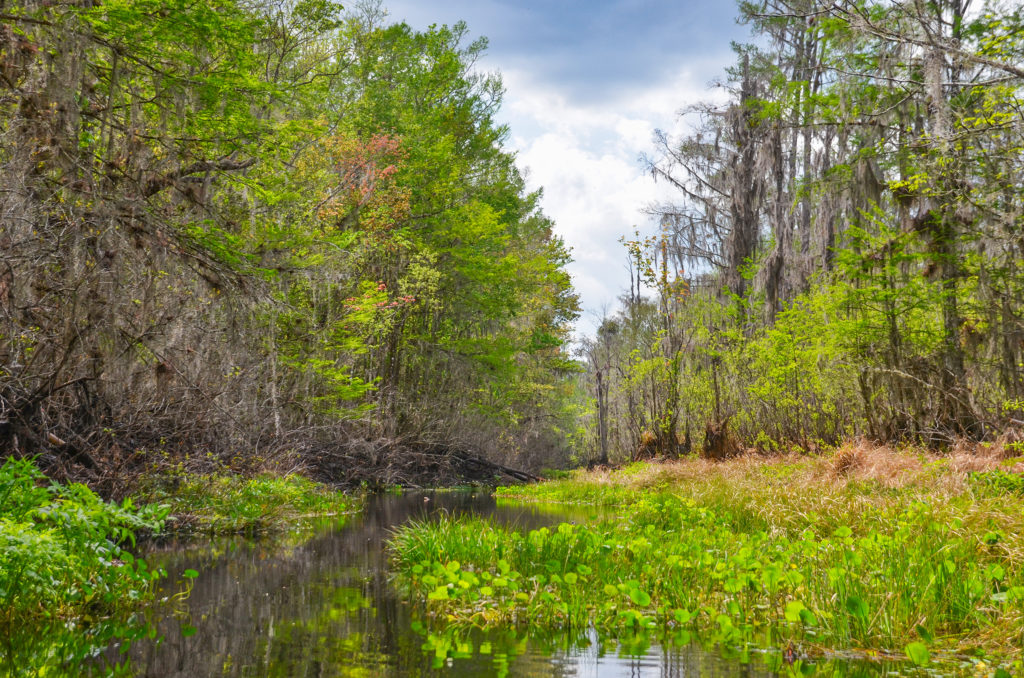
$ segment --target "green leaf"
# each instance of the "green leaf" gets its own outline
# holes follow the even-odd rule
[[[192,579],[198,577],[198,572],[193,569],[186,569],[182,574],[183,578]]]
[[[1005,569],[999,563],[994,563],[985,568],[985,577],[993,581],[1002,581],[1005,576]]]
[[[924,643],[914,641],[905,646],[905,652],[910,661],[919,666],[926,666],[930,661],[930,653],[927,647]]]
[[[630,589],[629,595],[632,602],[637,606],[644,607],[650,605],[651,601],[650,595],[638,588]]]
[[[817,626],[818,622],[815,616],[811,611],[807,609],[802,609],[799,614],[800,621],[806,626]]]
[[[800,601],[790,601],[786,606],[784,614],[787,621],[794,622],[801,621],[801,612],[805,610],[806,606]]]
[[[866,602],[862,598],[852,595],[847,597],[845,604],[847,611],[853,616],[865,620],[869,613],[869,608]]]

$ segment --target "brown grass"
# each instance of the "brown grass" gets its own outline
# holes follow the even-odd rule
[[[653,463],[638,471],[601,468],[588,472],[583,478],[588,482],[647,488],[707,481],[710,477],[734,482],[754,480],[757,476],[784,477],[791,486],[812,485],[819,489],[824,485],[837,489],[851,485],[873,484],[886,489],[911,489],[916,487],[931,492],[938,490],[954,494],[966,491],[968,474],[972,472],[999,470],[1024,474],[1024,456],[1014,457],[1012,452],[999,445],[959,444],[946,454],[938,454],[914,447],[900,449],[858,441],[846,444],[830,453],[810,456],[794,453],[766,456],[751,450],[740,456],[723,462],[699,457]]]
[[[667,492],[691,498],[703,505],[716,506],[757,516],[778,530],[800,529],[813,522],[836,525],[859,523],[865,515],[876,516],[871,520],[885,520],[917,501],[936,507],[940,515],[960,519],[969,528],[983,525],[1004,530],[1011,537],[1004,545],[1024,555],[1024,503],[1016,496],[977,495],[968,480],[970,472],[998,470],[1024,473],[1024,457],[1011,456],[1017,452],[999,445],[959,445],[944,455],[912,447],[900,449],[861,442],[851,442],[833,451],[817,455],[791,454],[764,456],[752,451],[724,462],[691,457],[680,460],[644,463],[616,470],[603,468],[578,473],[573,482]]]

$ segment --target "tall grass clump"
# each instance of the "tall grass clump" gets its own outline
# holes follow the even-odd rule
[[[601,472],[577,475],[571,480],[505,490],[500,494],[549,501],[582,501],[614,507],[608,518],[586,525],[565,524],[523,533],[476,519],[410,524],[391,542],[400,582],[434,614],[482,626],[527,621],[557,627],[595,627],[612,636],[648,629],[664,632],[695,631],[725,643],[763,642],[780,647],[793,642],[806,648],[859,649],[878,656],[899,656],[921,664],[942,658],[989,655],[1020,667],[1024,633],[1024,502],[999,488],[1012,484],[1000,475],[973,480],[955,459],[861,453],[863,458],[853,465],[831,458],[748,459],[716,465],[699,461],[632,467],[624,474]]]

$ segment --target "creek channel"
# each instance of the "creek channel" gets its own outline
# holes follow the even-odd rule
[[[369,496],[363,511],[340,522],[318,526],[312,536],[283,536],[267,540],[233,539],[154,543],[144,555],[151,566],[162,566],[168,573],[165,596],[171,597],[188,569],[197,572],[188,598],[172,600],[154,621],[157,640],[137,640],[127,649],[129,673],[138,676],[169,677],[244,676],[318,677],[335,676],[507,676],[540,677],[753,676],[776,675],[762,654],[733,652],[695,642],[683,645],[660,645],[652,638],[641,637],[620,641],[601,640],[593,633],[546,633],[529,629],[490,631],[431,631],[418,620],[415,606],[402,599],[390,580],[386,542],[394,529],[410,519],[429,519],[443,511],[453,514],[473,513],[526,530],[570,520],[581,521],[595,517],[579,510],[504,503],[480,492],[433,492]],[[885,671],[878,665],[831,661],[819,667],[818,675],[870,675]]]

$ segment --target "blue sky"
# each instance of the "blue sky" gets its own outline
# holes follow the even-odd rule
[[[634,226],[653,231],[642,211],[647,204],[673,195],[664,185],[657,185],[645,174],[639,155],[652,152],[653,130],[682,130],[684,125],[677,111],[700,101],[720,99],[724,94],[710,86],[733,60],[730,42],[747,40],[747,28],[735,23],[735,1],[609,0],[383,0],[391,20],[403,20],[418,29],[465,20],[473,37],[487,36],[490,47],[479,68],[501,73],[507,90],[499,119],[511,126],[510,150],[517,152],[519,166],[528,173],[530,188],[544,188],[543,209],[556,223],[557,231],[572,249],[574,261],[569,267],[584,308],[577,331],[591,335],[601,313],[615,309],[617,297],[629,286],[624,251],[618,237],[632,233]]]

